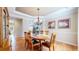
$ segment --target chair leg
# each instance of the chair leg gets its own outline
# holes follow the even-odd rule
[[[29,45],[28,47],[28,42],[25,42],[25,48],[28,49]]]
[[[26,41],[25,43],[25,48],[26,46]]]
[[[53,44],[53,51],[55,51],[55,48]]]
[[[33,51],[33,47],[29,45],[30,52],[31,51]]]
[[[49,51],[51,51],[51,48],[49,48]]]
[[[32,52],[34,50],[32,46],[31,49]]]
[[[27,50],[28,48],[28,42],[26,48]]]

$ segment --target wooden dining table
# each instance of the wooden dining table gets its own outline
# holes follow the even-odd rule
[[[45,34],[40,34],[36,36],[31,36],[37,40],[39,40],[40,44],[40,52],[42,49],[42,41],[44,41],[50,38],[49,37],[49,36]]]

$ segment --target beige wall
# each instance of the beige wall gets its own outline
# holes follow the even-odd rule
[[[77,15],[78,17],[77,9],[78,8],[69,10],[65,11],[67,10],[63,11],[64,10],[60,11],[62,12],[58,11],[54,13],[50,14],[47,16],[46,17],[47,21],[46,19],[46,23],[50,20],[55,20],[56,22],[56,28],[54,29],[48,29],[49,31],[49,36],[50,34],[50,33],[54,32],[58,33],[57,34],[56,40],[62,42],[73,45],[77,46],[77,26],[78,28],[77,23],[78,25],[77,21],[78,23]],[[58,20],[63,19],[67,19],[65,18],[69,18],[70,22],[70,28],[65,29],[63,28],[64,29],[59,29],[57,25],[59,24],[57,24]],[[47,25],[45,23],[45,25],[47,29]]]

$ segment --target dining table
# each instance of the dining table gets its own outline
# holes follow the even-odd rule
[[[48,39],[49,39],[49,35],[43,34],[39,34],[35,36],[31,36],[34,38],[36,39],[34,40],[39,40],[40,44],[40,52],[42,49],[42,41],[44,41]]]

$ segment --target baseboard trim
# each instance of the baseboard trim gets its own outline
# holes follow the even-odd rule
[[[65,43],[66,44],[74,46],[78,46],[75,44],[70,43],[66,42],[57,40],[57,42]]]

